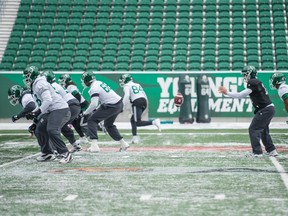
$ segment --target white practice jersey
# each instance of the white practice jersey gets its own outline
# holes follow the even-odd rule
[[[139,98],[145,98],[147,101],[147,97],[141,85],[132,81],[129,82],[123,85],[124,95],[124,103],[128,102],[128,101],[132,103],[134,101]]]
[[[59,84],[55,82],[51,84],[53,88],[54,88],[56,92],[60,94],[65,101],[67,102],[73,99],[76,99],[69,91],[65,89]]]
[[[28,93],[24,94],[21,100],[21,104],[24,109],[27,105],[28,104],[32,102],[35,103],[34,99],[33,98],[32,94]]]
[[[278,89],[278,94],[279,96],[283,101],[288,98],[288,85],[284,83],[280,85]]]
[[[85,100],[85,99],[82,95],[77,87],[78,86],[73,85],[69,85],[68,84],[67,89],[72,95],[78,94],[76,93],[79,93],[81,97],[80,104],[84,102]]]
[[[93,81],[90,87],[89,94],[91,97],[92,98],[94,96],[98,96],[99,98],[99,103],[104,104],[115,104],[121,100],[121,97],[113,90],[106,84],[100,81],[96,80],[94,81]]]
[[[48,113],[55,110],[61,109],[68,108],[68,105],[59,94],[57,94],[53,87],[47,82],[46,77],[42,76],[44,77],[38,77],[34,82],[32,87],[33,91],[33,96],[35,101],[40,108],[42,113]]]

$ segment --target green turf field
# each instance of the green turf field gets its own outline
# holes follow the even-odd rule
[[[39,152],[36,140],[29,138],[26,131],[0,131],[0,185],[0,215],[87,215],[116,216],[193,215],[206,216],[213,215],[238,216],[249,215],[265,215],[269,216],[288,215],[288,149],[287,140],[288,134],[286,129],[274,129],[270,131],[280,154],[277,158],[266,157],[254,159],[243,157],[250,149],[249,139],[246,129],[230,130],[205,129],[197,130],[183,130],[167,129],[159,133],[149,130],[139,130],[141,144],[132,145],[127,152],[117,152],[119,145],[108,136],[100,133],[99,145],[101,149],[101,153],[90,153],[83,151],[74,154],[74,160],[68,164],[60,164],[56,161],[39,163],[35,159]],[[120,130],[128,142],[130,138],[130,130]]]

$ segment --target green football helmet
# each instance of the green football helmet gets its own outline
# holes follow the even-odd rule
[[[44,71],[41,73],[41,75],[46,77],[48,83],[49,82],[51,84],[55,82],[56,81],[56,77],[54,73],[52,72],[54,71],[48,70]]]
[[[67,84],[73,81],[72,80],[72,79],[69,74],[65,73],[67,74],[64,74],[60,75],[60,76],[58,80],[60,84],[62,87],[66,87]]]
[[[244,79],[247,83],[250,79],[255,78],[256,78],[257,72],[256,68],[253,66],[244,66],[242,70],[242,74],[244,77]]]
[[[23,92],[23,88],[19,85],[14,85],[8,89],[8,99],[10,100],[10,104],[14,106],[18,104],[19,102],[19,100]]]
[[[23,72],[23,77],[24,77],[23,81],[25,85],[30,86],[31,86],[31,85],[36,79],[39,75],[40,74],[38,68],[39,67],[33,66],[28,66]]]
[[[121,75],[119,81],[120,86],[123,87],[124,85],[125,84],[131,81],[133,81],[133,79],[131,75],[129,74],[123,74],[125,75]]]
[[[95,76],[94,76],[93,72],[84,72],[82,75],[81,79],[83,87],[87,87],[90,86],[91,83],[95,80],[96,80]]]
[[[280,85],[286,82],[286,78],[284,74],[282,73],[277,72],[277,73],[272,74],[270,78],[270,88],[273,89],[277,89],[277,85]]]

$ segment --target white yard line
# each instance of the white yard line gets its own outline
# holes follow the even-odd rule
[[[150,194],[144,194],[140,196],[140,201],[147,201],[151,199],[152,197],[152,195]]]
[[[75,200],[78,196],[79,195],[69,195],[62,200],[67,201],[71,201]]]
[[[8,166],[12,164],[17,163],[30,158],[35,157],[41,154],[42,153],[35,153],[37,154],[30,155],[26,157],[16,160],[6,163],[5,163],[1,165],[0,164],[0,168],[2,168]]]
[[[288,175],[283,167],[278,161],[275,157],[270,157],[270,159],[276,168],[282,179],[287,190],[288,190]]]

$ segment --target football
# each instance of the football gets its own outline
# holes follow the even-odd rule
[[[184,102],[184,98],[182,94],[179,92],[175,95],[174,99],[174,103],[176,107],[180,107],[183,103]]]

